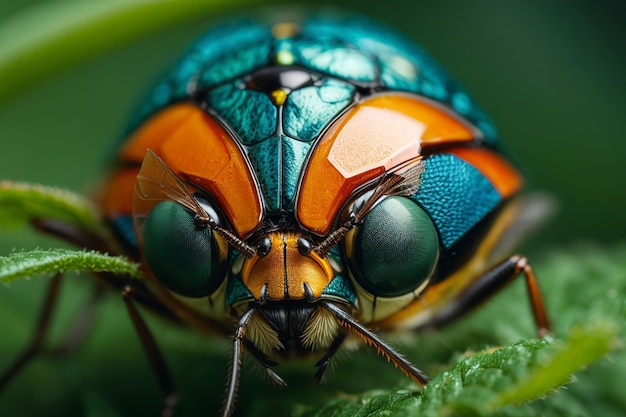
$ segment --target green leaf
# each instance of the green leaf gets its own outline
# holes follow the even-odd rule
[[[572,374],[590,364],[599,360],[619,346],[617,324],[612,322],[600,322],[589,328],[576,328],[572,330],[568,339],[555,343],[555,349],[543,363],[539,363],[531,373],[516,384],[495,397],[492,406],[496,408],[503,405],[520,403],[533,400],[547,395],[570,380]]]
[[[489,352],[485,352],[464,358],[455,364],[453,368],[436,376],[425,388],[423,392],[409,387],[388,392],[377,390],[350,397],[340,397],[314,412],[301,414],[301,417],[397,416],[418,415],[424,417],[449,416],[453,415],[486,416],[494,415],[515,416],[519,412],[518,405],[551,395],[565,383],[570,381],[571,375],[585,365],[602,357],[615,347],[616,329],[606,327],[601,330],[578,330],[568,341],[552,342],[545,340],[533,340],[521,341]]]
[[[0,226],[19,225],[33,218],[47,218],[66,222],[84,229],[93,231],[102,229],[99,213],[90,200],[81,195],[65,189],[45,186],[37,184],[7,181],[0,181]]]
[[[141,278],[138,265],[129,261],[123,257],[111,256],[93,251],[76,251],[64,249],[54,250],[37,250],[25,252],[17,252],[5,257],[0,257],[0,282],[8,283],[16,279],[21,279],[44,274],[72,271],[97,272],[106,272],[129,275],[136,278]]]
[[[0,27],[0,97],[0,104],[22,89],[54,73],[118,46],[126,44],[141,37],[165,28],[201,17],[208,17],[233,6],[252,3],[256,0],[110,0],[106,1],[65,1],[42,5],[14,18]]]

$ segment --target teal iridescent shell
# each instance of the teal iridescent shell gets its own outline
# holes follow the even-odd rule
[[[472,122],[482,133],[487,145],[496,145],[496,132],[492,123],[472,102],[466,93],[419,47],[389,30],[361,17],[319,15],[301,22],[298,32],[289,36],[272,34],[272,25],[249,19],[243,19],[213,28],[192,45],[181,61],[156,87],[135,116],[131,130],[153,114],[173,103],[191,100],[206,108],[227,126],[245,149],[259,182],[267,211],[291,209],[298,181],[309,151],[315,140],[329,123],[351,105],[359,91],[373,92],[386,90],[403,91],[422,95],[445,105]],[[315,82],[304,82],[291,90],[284,103],[276,105],[267,93],[250,88],[248,81],[250,74],[276,64],[289,65],[315,74]],[[449,238],[451,243],[474,223],[468,222],[454,229]],[[424,206],[431,204],[431,196],[415,197]]]

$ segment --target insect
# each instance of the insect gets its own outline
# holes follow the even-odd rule
[[[373,347],[420,386],[430,378],[383,340],[379,333],[439,327],[469,312],[518,276],[524,277],[539,334],[551,330],[535,275],[525,257],[506,253],[527,225],[527,212],[535,202],[520,195],[523,179],[514,166],[502,155],[494,126],[465,93],[423,50],[391,31],[359,17],[318,15],[297,21],[270,23],[245,18],[214,28],[194,43],[179,64],[156,86],[128,128],[98,202],[116,237],[116,242],[93,242],[75,233],[64,233],[72,241],[113,253],[124,253],[142,263],[149,283],[142,285],[107,275],[99,277],[121,292],[167,399],[164,414],[172,414],[175,403],[174,386],[157,346],[135,305],[142,305],[202,329],[232,337],[232,359],[222,416],[232,415],[244,352],[254,358],[277,386],[286,385],[273,366],[292,355],[315,355],[318,359],[315,380],[321,381],[330,362],[348,338],[356,338]],[[45,223],[43,227],[61,234],[58,227]]]

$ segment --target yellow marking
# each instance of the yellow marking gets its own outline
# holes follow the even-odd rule
[[[279,39],[285,39],[290,38],[296,35],[300,32],[300,27],[293,23],[276,23],[272,28],[272,34],[274,38]]]
[[[399,55],[393,55],[388,59],[387,64],[392,69],[401,76],[411,80],[417,76],[418,70],[409,60]]]
[[[283,105],[288,95],[287,91],[283,89],[278,89],[276,90],[275,90],[270,93],[270,97],[274,104],[278,106],[279,106]]]
[[[295,62],[295,58],[291,51],[285,50],[281,50],[277,52],[275,59],[276,63],[280,65],[291,65]]]

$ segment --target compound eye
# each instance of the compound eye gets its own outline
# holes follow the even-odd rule
[[[439,254],[439,243],[437,231],[429,216],[414,201],[403,197],[392,196],[386,198],[374,207],[365,217],[363,223],[348,234],[344,241],[344,251],[348,265],[355,279],[362,287],[373,295],[383,297],[397,297],[415,290],[431,276],[435,268]]]
[[[170,201],[162,201],[154,206],[145,220],[143,231],[143,251],[146,262],[157,279],[170,290],[180,295],[188,297],[202,297],[212,293],[217,289],[226,277],[228,256],[228,244],[221,236],[211,231],[209,227],[200,228],[196,226],[194,220],[195,214],[176,202]],[[204,207],[213,211],[210,207]]]

